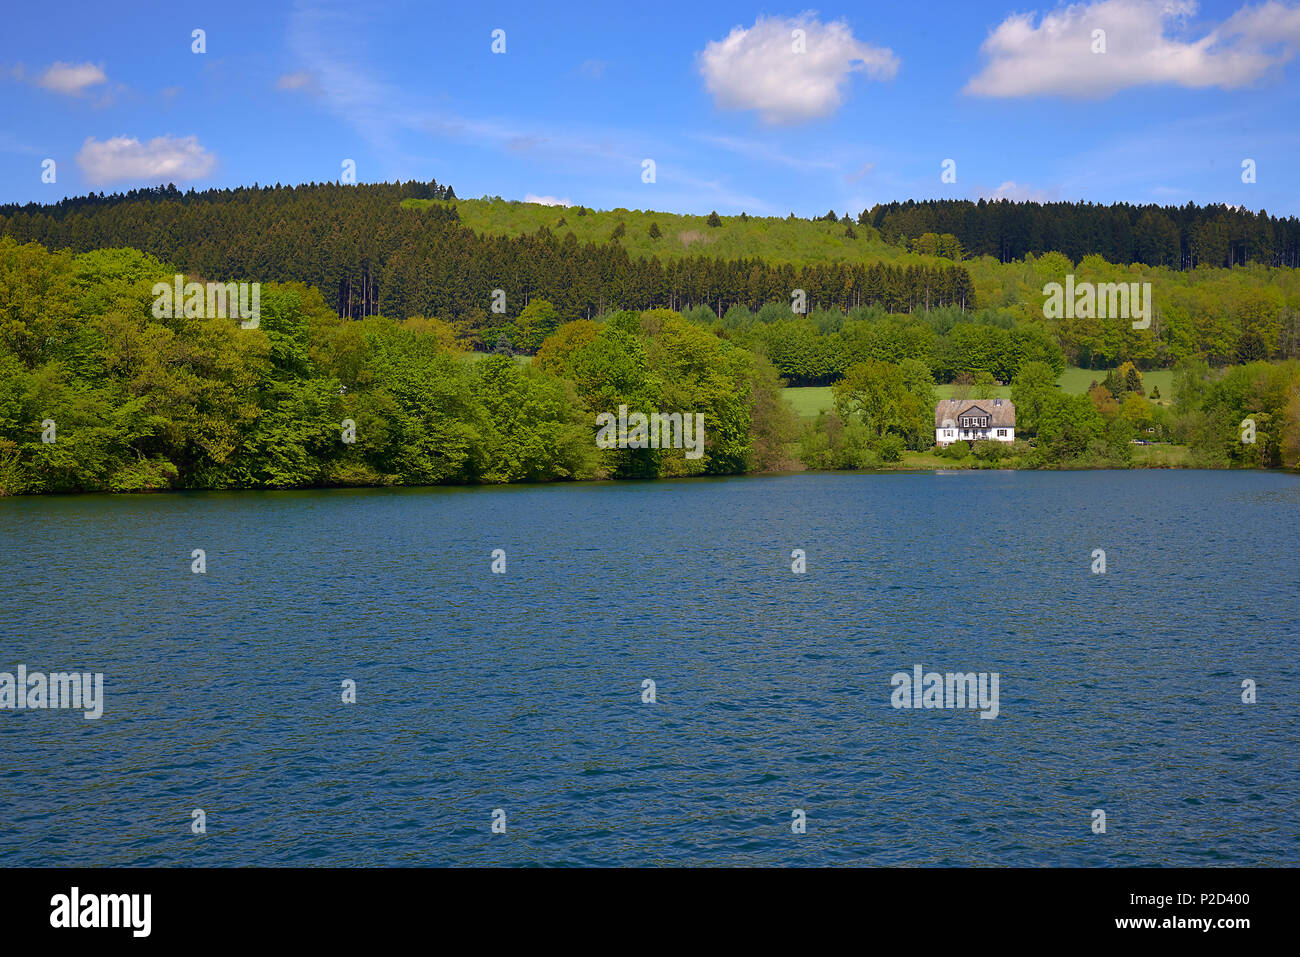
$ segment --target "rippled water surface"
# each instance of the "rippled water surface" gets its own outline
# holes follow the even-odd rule
[[[98,722],[69,711],[0,710],[0,860],[5,864],[875,864],[974,865],[1300,864],[1299,477],[1279,474],[1190,472],[828,475],[502,488],[0,499],[0,671],[103,671],[106,711]],[[938,671],[998,672],[1001,712],[893,709],[890,677],[917,664]],[[1242,679],[1258,682],[1258,704],[1241,703]],[[207,551],[207,575],[190,572],[193,548]],[[807,574],[790,573],[793,548],[807,551]],[[208,833],[190,833],[193,808],[206,810]],[[1107,834],[1090,832],[1092,809],[1106,810]],[[489,571],[494,548],[507,551],[506,575]],[[356,680],[358,703],[341,703],[341,681]],[[794,808],[807,812],[807,834],[790,833]],[[1106,550],[1107,574],[1091,574],[1093,549]],[[640,702],[645,678],[657,682],[657,704]],[[507,833],[490,832],[493,809],[506,811]]]

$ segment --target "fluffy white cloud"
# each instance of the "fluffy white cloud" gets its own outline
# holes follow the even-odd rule
[[[1011,15],[992,31],[981,48],[988,61],[983,70],[967,83],[966,93],[1002,97],[1061,95],[1084,98],[1107,96],[1125,88],[1151,84],[1174,84],[1192,88],[1217,87],[1231,89],[1248,85],[1273,68],[1292,59],[1300,48],[1300,8],[1272,0],[1257,7],[1245,7],[1201,36],[1187,36],[1186,21],[1198,9],[1194,0],[1103,0],[1072,5],[1043,15],[1036,26],[1034,13]],[[1099,38],[1094,31],[1104,31],[1105,53],[1093,52]]]
[[[707,88],[719,108],[757,111],[768,124],[791,124],[829,115],[839,108],[850,73],[863,72],[876,79],[890,79],[897,73],[898,61],[892,52],[857,40],[846,23],[838,21],[823,24],[808,13],[795,18],[759,17],[752,28],[735,27],[724,40],[710,42],[697,58]]]
[[[572,204],[568,198],[560,199],[553,196],[541,196],[531,193],[527,193],[523,202],[551,206],[570,207]]]
[[[89,182],[96,184],[127,180],[147,181],[152,184],[193,180],[207,175],[215,165],[215,157],[202,147],[195,136],[181,138],[165,136],[152,139],[146,146],[138,138],[116,137],[100,142],[91,137],[87,138],[75,159]]]
[[[46,89],[68,95],[76,95],[82,93],[86,88],[107,82],[107,77],[102,68],[91,63],[75,64],[56,62],[46,69],[37,81],[38,85]]]

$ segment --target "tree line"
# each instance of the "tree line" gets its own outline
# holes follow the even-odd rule
[[[952,306],[892,314],[875,305],[845,311],[820,309],[807,316],[792,315],[787,306],[771,302],[754,313],[742,304],[731,307],[720,319],[701,307],[687,311],[685,317],[748,349],[766,356],[784,379],[794,386],[828,385],[840,379],[848,369],[868,359],[898,364],[907,359],[916,360],[934,381],[946,383],[963,374],[987,373],[991,381],[1011,382],[1024,362],[1043,361],[1060,372],[1066,360],[1055,336],[1045,323],[1019,320],[1005,311],[987,309],[962,311]]]
[[[1060,202],[1046,203],[978,200],[910,200],[876,205],[860,214],[859,223],[876,228],[888,243],[932,248],[946,236],[969,256],[991,256],[1003,263],[1055,250],[1076,262],[1090,255],[1099,255],[1112,263],[1133,263],[1187,269],[1200,265],[1229,267],[1250,262],[1273,266],[1300,267],[1300,220],[1293,216],[1284,219],[1221,204],[1172,206]]]
[[[401,207],[403,199],[454,199],[451,188],[415,182],[345,186],[329,183],[181,193],[172,187],[108,197],[98,196],[46,206],[0,207],[0,235],[76,252],[118,247],[136,248],[193,274],[224,281],[300,282],[318,288],[342,317],[434,315],[463,322],[474,333],[506,316],[518,316],[533,298],[546,298],[565,319],[587,318],[620,308],[683,310],[701,304],[720,314],[737,303],[756,308],[771,300],[791,301],[799,289],[808,307],[849,309],[877,303],[890,312],[947,305],[975,307],[970,273],[958,265],[896,265],[881,263],[770,263],[757,259],[726,260],[700,255],[663,262],[654,256],[633,258],[616,242],[580,243],[572,233],[558,235],[547,228],[519,237],[479,235],[461,225],[454,205],[436,201],[420,209]]]

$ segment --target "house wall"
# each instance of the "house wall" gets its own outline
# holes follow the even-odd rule
[[[945,446],[957,441],[974,441],[978,439],[972,438],[979,430],[969,429],[962,429],[958,427],[936,429],[936,445]],[[987,430],[990,434],[986,438],[1010,443],[1014,441],[1014,427],[991,427]],[[998,436],[998,431],[1006,431],[1006,436]]]

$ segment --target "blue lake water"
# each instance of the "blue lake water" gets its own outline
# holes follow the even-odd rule
[[[848,864],[981,865],[1300,865],[1300,575],[1296,567],[1300,477],[1268,472],[1132,471],[845,474],[520,487],[0,499],[0,670],[104,672],[105,714],[92,722],[73,710],[0,710],[0,859],[5,865]],[[894,709],[890,676],[919,664],[927,670],[999,673],[1000,711]],[[806,550],[807,574],[790,572],[794,548]],[[206,550],[207,574],[190,571],[194,548]],[[206,811],[207,834],[190,832],[194,808]],[[357,704],[341,702],[342,680],[356,681]],[[1241,703],[1245,678],[1257,682],[1258,703]],[[791,833],[792,810],[806,812],[807,833]],[[1106,834],[1091,832],[1093,809],[1107,812]],[[490,572],[495,548],[506,550],[506,574]],[[641,703],[645,678],[657,682],[657,702]],[[1091,572],[1095,548],[1106,550],[1106,574]],[[506,833],[490,830],[496,808],[506,812]]]

